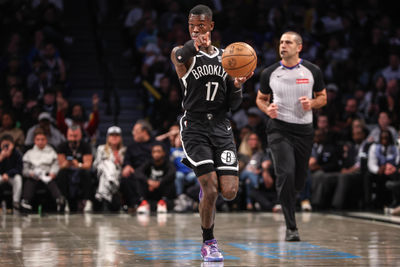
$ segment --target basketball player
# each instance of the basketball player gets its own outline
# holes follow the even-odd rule
[[[211,45],[211,32],[214,27],[211,9],[204,5],[197,5],[189,12],[188,23],[191,39],[182,46],[173,48],[171,55],[171,59],[175,66],[183,91],[183,107],[185,111],[180,121],[180,127],[182,142],[187,162],[193,169],[201,185],[199,209],[203,239],[203,245],[201,249],[201,255],[204,261],[223,261],[223,257],[219,250],[213,234],[216,201],[219,190],[225,199],[230,200],[235,198],[238,188],[238,168],[237,155],[231,125],[226,114],[230,109],[235,109],[240,105],[242,98],[241,85],[254,74],[252,73],[247,77],[233,78],[227,75],[221,64],[222,50]]]
[[[286,235],[286,241],[300,241],[295,218],[295,208],[296,192],[300,192],[305,183],[309,159],[311,152],[313,141],[312,109],[322,108],[327,102],[326,91],[321,71],[317,66],[299,57],[299,53],[302,49],[302,38],[298,33],[289,31],[283,34],[280,39],[279,52],[282,60],[264,69],[260,77],[260,89],[257,95],[256,102],[259,108],[271,118],[267,124],[267,131],[268,145],[271,150],[277,179],[276,186],[279,199],[281,203],[287,228]]]

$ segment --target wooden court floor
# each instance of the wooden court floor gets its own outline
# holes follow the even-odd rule
[[[285,229],[282,215],[269,213],[218,213],[214,232],[226,259],[223,263],[203,264],[199,255],[201,243],[201,234],[199,224],[199,216],[195,214],[136,215],[132,216],[124,214],[112,215],[104,215],[90,214],[29,216],[13,215],[0,215],[0,266],[41,266],[192,266],[351,266],[400,266],[400,225],[319,213],[298,213],[297,218],[302,241],[293,243],[284,242]]]

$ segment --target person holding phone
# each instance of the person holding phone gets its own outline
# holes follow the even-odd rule
[[[90,144],[87,143],[82,140],[82,133],[81,129],[77,124],[69,128],[67,132],[67,142],[62,143],[58,148],[58,159],[60,170],[56,179],[58,186],[63,196],[67,199],[68,207],[71,211],[92,211],[92,204],[91,200],[93,196],[93,190],[92,179],[90,171],[92,167],[93,158]]]
[[[7,183],[12,185],[13,191],[13,209],[19,209],[19,205],[22,189],[22,157],[20,153],[16,150],[13,138],[11,135],[4,135],[0,140],[0,196],[0,200],[2,200],[2,195],[4,191]]]

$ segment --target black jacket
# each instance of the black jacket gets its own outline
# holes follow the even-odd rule
[[[22,174],[23,163],[21,154],[16,150],[14,148],[13,151],[10,156],[10,157],[2,159],[4,160],[0,162],[0,175],[7,173],[9,177],[13,177],[17,174]]]
[[[137,170],[136,168],[135,177],[138,179],[146,180],[150,179],[158,181],[160,181],[160,187],[164,184],[174,183],[176,171],[175,167],[167,158],[161,166],[155,166],[153,160],[150,160],[141,165]]]
[[[124,168],[127,164],[128,165],[132,166],[135,170],[137,168],[147,161],[151,159],[151,152],[153,145],[157,142],[153,139],[151,139],[147,142],[146,142],[138,143],[140,142],[135,142],[128,146],[125,155],[123,166]]]

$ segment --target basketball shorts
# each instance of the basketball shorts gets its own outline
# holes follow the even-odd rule
[[[229,120],[225,118],[217,119],[207,116],[201,120],[198,117],[194,119],[186,113],[180,120],[180,127],[182,144],[186,157],[186,162],[190,162],[190,166],[198,177],[207,173],[214,171],[216,171],[218,176],[225,175],[238,175],[238,168],[237,153],[231,125]]]

